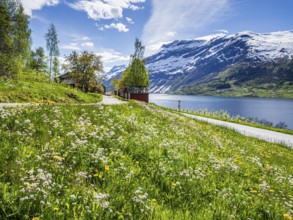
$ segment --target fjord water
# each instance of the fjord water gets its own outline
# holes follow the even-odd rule
[[[183,95],[152,94],[150,94],[150,102],[154,103],[161,106],[174,108],[178,108],[178,100],[180,100],[181,109],[198,110],[218,111],[223,110],[227,111],[231,116],[239,115],[248,118],[252,118],[265,119],[275,124],[281,121],[283,121],[287,124],[289,129],[293,130],[293,99],[269,98],[262,98],[240,97],[221,97],[205,96]]]

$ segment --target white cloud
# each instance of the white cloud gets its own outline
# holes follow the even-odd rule
[[[174,31],[170,32],[168,32],[167,35],[171,37],[174,37],[177,33]]]
[[[91,39],[91,38],[87,36],[85,36],[81,38],[81,40],[86,41],[92,40]]]
[[[121,53],[116,51],[110,50],[105,50],[101,52],[99,52],[96,54],[102,56],[102,60],[105,62],[110,63],[122,62],[129,61],[129,56],[124,55]]]
[[[109,29],[116,29],[120,32],[128,32],[129,30],[124,24],[120,23],[113,23],[109,25],[105,25],[104,28]]]
[[[229,32],[229,31],[222,29],[218,30],[216,30],[216,32],[225,33],[223,34],[228,34]]]
[[[162,45],[167,44],[172,42],[170,41],[161,41],[159,42],[155,42],[157,43],[152,42],[147,46],[147,50],[145,54],[145,56],[148,56],[153,54],[159,51],[162,46]]]
[[[81,46],[86,47],[94,47],[94,43],[92,42],[85,42],[81,44]]]
[[[60,46],[61,49],[68,50],[74,50],[79,51],[82,49],[80,48],[78,43],[68,43],[70,44],[65,44]]]
[[[58,0],[21,0],[22,3],[25,10],[25,13],[29,15],[30,16],[32,16],[32,11],[35,10],[39,10],[43,8],[45,6],[54,6],[58,4],[59,4],[60,1]]]
[[[124,55],[119,52],[112,50],[106,50],[96,53],[98,55],[102,57],[102,60],[104,67],[105,72],[109,71],[114,65],[118,65],[127,64],[129,61],[129,56]]]
[[[153,8],[151,16],[144,28],[142,40],[147,45],[147,51],[149,50],[148,45],[155,45],[161,42],[166,42],[174,40],[176,36],[176,38],[183,38],[189,36],[196,33],[200,28],[205,27],[220,18],[226,11],[229,5],[230,0],[186,0],[182,1],[174,0],[152,0]]]
[[[74,3],[68,3],[69,6],[74,9],[87,12],[89,18],[96,20],[103,19],[115,19],[122,18],[123,16],[123,10],[126,9],[137,10],[141,8],[142,7],[137,6],[136,4],[145,2],[145,0],[103,0],[105,1],[97,0],[80,0]]]
[[[130,5],[130,7],[129,8],[134,11],[139,10],[144,8],[142,7],[141,7],[134,5]]]
[[[131,18],[127,17],[126,18],[127,22],[130,24],[134,24],[133,20]]]

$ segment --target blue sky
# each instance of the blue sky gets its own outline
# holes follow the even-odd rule
[[[31,16],[30,25],[32,32],[33,49],[40,46],[45,46],[44,36],[48,29],[50,22],[55,24],[59,39],[60,59],[64,61],[64,56],[70,54],[73,49],[79,51],[86,50],[94,52],[102,56],[105,71],[109,70],[113,65],[128,64],[130,55],[134,50],[134,39],[138,36],[146,47],[146,55],[150,55],[158,51],[159,47],[164,43],[179,39],[190,39],[218,33],[232,34],[237,32],[249,30],[262,33],[280,31],[293,30],[293,0],[186,0],[182,1],[176,0],[21,0],[27,14]]]

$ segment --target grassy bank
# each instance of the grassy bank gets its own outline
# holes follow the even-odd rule
[[[0,110],[0,219],[9,219],[152,219],[281,219],[285,216],[292,216],[293,188],[293,157],[292,150],[276,145],[243,136],[230,130],[191,120],[149,105],[131,103],[127,105],[101,107],[97,106],[48,106],[26,107]]]
[[[257,122],[252,119],[248,119],[244,117],[239,116],[233,116],[229,115],[229,113],[225,111],[213,111],[201,110],[193,111],[185,110],[181,110],[181,112],[182,112],[198,116],[200,116],[208,118],[215,119],[228,122],[250,126],[252,127],[264,129],[278,132],[293,135],[293,130],[290,130],[286,128],[280,128],[271,126],[267,126],[263,124],[261,124]],[[177,110],[171,109],[167,109],[165,110],[170,110],[175,112],[179,112]],[[265,122],[270,123],[270,122],[265,120]]]
[[[34,102],[51,101],[59,103],[73,103],[77,102],[84,103],[92,103],[101,101],[102,98],[101,95],[92,93],[85,93],[58,83],[49,83],[48,81],[40,80],[36,81],[32,80],[24,80],[26,79],[14,80],[5,79],[0,78],[0,102],[9,103],[9,102],[13,103]]]

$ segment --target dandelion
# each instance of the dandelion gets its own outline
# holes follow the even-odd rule
[[[105,167],[105,171],[109,171],[110,170],[110,166],[106,165]]]
[[[172,186],[175,187],[178,185],[174,182],[172,182]]]
[[[292,217],[290,215],[286,213],[287,214],[283,214],[284,219],[288,220],[292,220]]]
[[[55,207],[52,209],[56,212],[59,211],[59,208]]]

